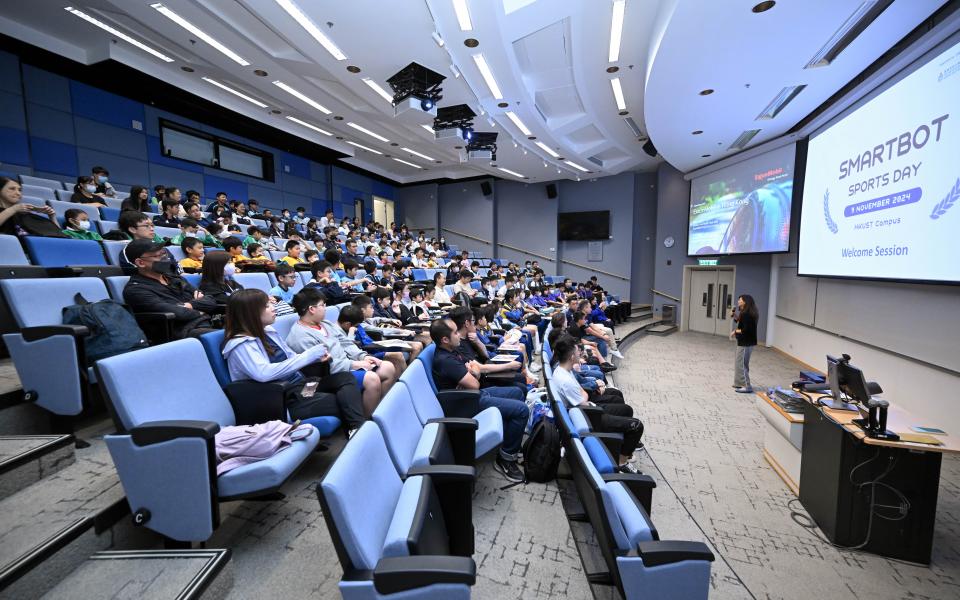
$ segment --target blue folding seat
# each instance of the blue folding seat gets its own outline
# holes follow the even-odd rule
[[[404,478],[411,468],[433,464],[456,464],[473,466],[475,457],[475,432],[477,428],[477,421],[473,419],[455,418],[432,418],[425,424],[420,421],[409,389],[406,385],[398,384],[393,386],[377,407],[372,416],[381,430],[391,457],[399,475]]]
[[[120,213],[120,208],[115,208],[107,206],[108,207],[100,207],[100,216],[101,220],[117,221],[119,217]]]
[[[267,459],[239,467],[217,476],[213,438],[220,428],[237,424],[235,413],[206,360],[201,343],[195,339],[185,339],[100,360],[96,365],[98,377],[118,432],[104,438],[114,463],[136,523],[172,539],[182,541],[206,541],[219,524],[218,502],[261,496],[277,492],[311,454],[320,441],[317,430]],[[158,365],[177,365],[176,377],[152,377],[145,375],[156,371]],[[258,400],[278,411],[275,398],[262,397]]]
[[[55,188],[44,186],[26,184],[22,184],[21,189],[22,195],[25,197],[39,198],[45,201],[56,200]]]
[[[195,288],[199,287],[202,275],[198,273],[186,273],[181,275],[189,284]]]
[[[103,199],[103,203],[105,203],[108,207],[118,209],[122,208],[123,199],[117,197],[111,198],[107,197]]]
[[[158,226],[154,228],[154,234],[164,238],[168,238],[172,239],[180,234],[179,228],[169,227],[160,227]]]
[[[57,217],[65,217],[66,210],[73,209],[79,209],[86,213],[91,222],[95,222],[100,220],[101,216],[98,208],[90,205],[70,202],[70,201],[47,200],[46,204],[53,208]]]
[[[573,480],[586,515],[593,528],[596,540],[608,570],[607,578],[598,573],[587,574],[593,582],[608,582],[614,585],[627,600],[650,600],[667,598],[681,600],[707,599],[709,591],[711,563],[715,557],[704,543],[689,541],[661,541],[657,530],[650,519],[650,493],[655,484],[648,476],[635,474],[600,474],[594,467],[587,451],[579,439],[573,439],[568,457]]]
[[[102,244],[106,254],[109,264],[114,265],[120,265],[120,256],[123,250],[129,242],[123,241],[104,240]]]
[[[288,254],[284,251],[267,251],[266,253],[270,258],[273,262],[279,263],[280,260]]]
[[[299,271],[298,274],[301,281],[301,286],[305,286],[310,283],[313,279],[312,273],[309,271]]]
[[[100,234],[103,235],[110,231],[117,230],[118,228],[118,223],[115,221],[110,221],[102,220],[95,223],[98,229]]]
[[[234,276],[234,281],[242,286],[246,289],[259,289],[265,292],[269,292],[272,287],[270,280],[267,273],[236,273]]]
[[[367,422],[363,425],[349,442],[316,488],[326,524],[343,571],[339,589],[343,600],[463,600],[468,599],[476,577],[476,565],[471,557],[474,551],[474,533],[472,519],[472,494],[475,476],[475,468],[458,465],[435,465],[411,469],[405,478],[398,475],[377,424]]]
[[[267,407],[271,408],[278,400],[282,408],[284,393],[284,387],[281,383],[259,382],[248,380],[234,382],[230,376],[228,366],[222,354],[224,331],[220,330],[201,335],[200,340],[213,374],[229,398],[235,409],[237,422],[244,424],[261,422],[267,420],[266,416],[289,421],[289,417],[285,409],[276,414],[265,415],[261,411],[260,398],[270,401]],[[324,416],[301,420],[302,422],[314,425],[318,430],[321,437],[327,437],[340,428],[341,422],[339,418],[331,416]],[[285,338],[297,318],[296,314],[279,317],[274,325],[281,337]]]
[[[87,368],[83,340],[89,333],[86,327],[62,324],[62,311],[64,307],[76,304],[75,295],[80,294],[86,301],[93,302],[109,298],[103,280],[93,277],[70,278],[0,279],[0,287],[20,331],[3,335],[27,399],[56,415],[73,416],[80,414],[89,392]]]
[[[503,419],[498,409],[491,407],[481,411],[479,405],[479,392],[474,390],[451,390],[437,391],[430,371],[435,345],[431,344],[421,354],[427,353],[429,362],[418,359],[408,366],[398,381],[407,388],[422,426],[427,426],[433,419],[448,418],[466,418],[477,422],[474,456],[479,457],[500,446],[503,440]]]
[[[412,275],[415,281],[421,282],[423,281],[427,281],[428,277],[425,269],[420,268],[412,269]]]
[[[18,177],[22,186],[31,186],[48,188],[52,190],[62,189],[66,189],[60,181],[51,179],[24,175],[19,175]],[[72,183],[69,186],[71,190],[74,184]]]
[[[0,265],[31,265],[25,253],[18,237],[13,235],[0,235]]]
[[[184,252],[180,246],[175,245],[167,246],[167,249],[173,257],[173,259],[179,263],[179,261],[184,259],[186,256]]]
[[[49,238],[34,236],[24,236],[24,243],[33,264],[48,267],[62,267],[74,265],[107,265],[102,248],[99,242],[91,240],[77,240],[69,238]]]

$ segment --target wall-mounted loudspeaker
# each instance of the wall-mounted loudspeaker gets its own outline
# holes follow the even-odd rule
[[[492,185],[487,181],[482,181],[481,184],[481,190],[484,196],[490,196],[493,191]]]
[[[642,146],[643,151],[652,157],[656,157],[658,153],[654,145],[650,139]]]
[[[546,185],[546,191],[548,199],[555,199],[557,196],[557,188],[556,184],[551,183]]]

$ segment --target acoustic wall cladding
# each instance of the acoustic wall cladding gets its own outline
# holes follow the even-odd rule
[[[373,195],[397,200],[396,188],[360,174],[292,154],[120,96],[20,62],[16,55],[0,51],[0,67],[5,75],[0,80],[0,173],[8,175],[27,174],[69,182],[98,164],[110,170],[112,182],[128,186],[161,184],[199,191],[204,199],[211,200],[218,191],[225,191],[231,199],[257,199],[262,207],[294,209],[300,205],[319,215],[332,208],[336,217],[354,216],[356,199],[363,201],[364,218],[372,218],[372,199]],[[159,126],[161,118],[271,153],[274,159],[274,181],[245,176],[162,155]]]

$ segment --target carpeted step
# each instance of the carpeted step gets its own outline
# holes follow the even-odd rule
[[[0,501],[74,463],[74,439],[72,435],[17,435],[15,436],[0,436]]]
[[[103,551],[93,554],[42,598],[48,599],[135,598],[142,600],[219,598],[223,597],[230,580],[229,573],[222,573],[231,556],[230,550],[224,549]]]
[[[646,331],[651,334],[664,336],[670,334],[674,332],[678,329],[677,325],[670,323],[660,323],[646,328]]]

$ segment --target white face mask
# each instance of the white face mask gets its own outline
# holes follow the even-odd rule
[[[224,277],[228,279],[233,278],[236,272],[236,266],[232,263],[227,263],[224,267]]]
[[[227,230],[222,230],[218,235],[219,238],[224,239],[230,237],[231,233],[231,232]]]
[[[89,193],[93,193],[96,192],[97,187],[94,185],[90,184],[86,184],[84,187],[85,191]]]
[[[78,221],[77,223],[77,227],[82,230],[86,231],[90,229],[91,225],[90,221],[88,220],[84,220],[82,221]]]

